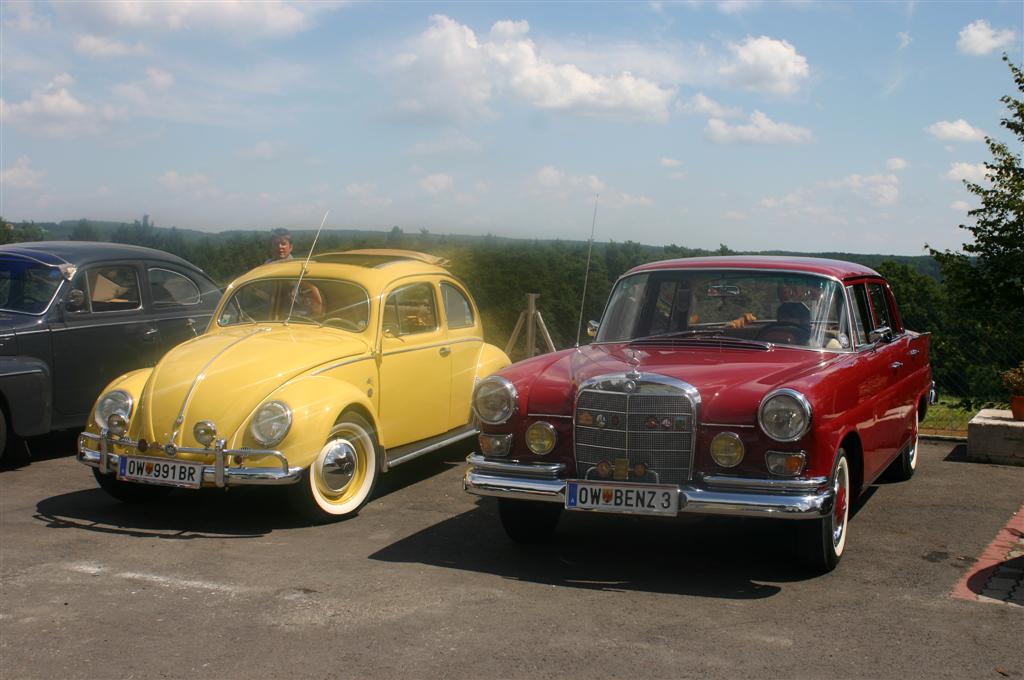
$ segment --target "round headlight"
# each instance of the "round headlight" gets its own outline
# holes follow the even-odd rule
[[[527,445],[531,452],[541,456],[546,455],[552,451],[557,442],[557,433],[554,427],[549,423],[542,421],[537,421],[530,425],[526,431],[526,439]]]
[[[270,401],[263,404],[256,410],[250,425],[250,432],[256,441],[264,446],[273,446],[282,440],[289,431],[292,420],[292,415],[288,406],[280,401]]]
[[[113,390],[101,396],[96,405],[94,415],[94,420],[98,427],[107,429],[110,416],[116,413],[123,417],[127,421],[130,417],[133,404],[132,398],[126,391],[120,390]]]
[[[107,428],[110,433],[116,436],[121,436],[127,431],[127,420],[119,413],[114,412],[110,415],[107,421]]]
[[[812,411],[810,404],[804,395],[794,390],[788,389],[779,389],[769,394],[762,402],[758,411],[758,420],[761,428],[768,436],[777,441],[784,442],[792,442],[800,439],[810,430]]]
[[[744,445],[737,434],[730,432],[724,432],[715,436],[712,441],[710,449],[713,460],[720,466],[726,468],[732,468],[739,464],[743,459],[745,450]]]
[[[202,420],[195,423],[193,430],[194,438],[205,447],[209,446],[214,440],[216,436],[216,428],[212,422],[206,420]]]
[[[475,388],[473,396],[473,410],[477,417],[483,422],[490,425],[500,425],[509,421],[517,407],[518,394],[513,384],[500,376],[491,376],[481,381]]]

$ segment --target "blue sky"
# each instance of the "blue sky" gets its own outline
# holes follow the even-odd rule
[[[920,254],[924,244],[957,248],[966,233],[957,228],[974,202],[960,179],[984,180],[980,164],[989,159],[984,134],[1011,141],[999,124],[1012,83],[1001,53],[1021,62],[1023,13],[1021,2],[662,2],[609,4],[557,3],[132,2],[49,3],[6,0],[2,7],[1,214],[7,220],[134,219],[149,213],[158,225],[201,229],[315,227],[329,208],[328,227],[403,230],[586,240],[598,193],[597,239],[747,250],[843,251]]]

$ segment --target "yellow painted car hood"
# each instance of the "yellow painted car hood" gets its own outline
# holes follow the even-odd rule
[[[305,325],[262,324],[241,326],[203,335],[172,349],[153,370],[140,401],[138,415],[132,420],[142,427],[133,435],[161,443],[170,441],[180,414],[180,434],[173,442],[178,445],[197,446],[191,431],[197,420],[213,421],[219,437],[229,439],[251,413],[277,388],[299,375],[335,361],[369,354],[370,348],[363,339],[341,331]]]

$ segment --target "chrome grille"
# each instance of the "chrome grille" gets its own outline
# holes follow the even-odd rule
[[[692,477],[696,408],[688,395],[662,384],[649,388],[641,383],[635,393],[583,388],[576,399],[575,440],[577,473],[580,478],[594,477],[593,468],[603,459],[614,465],[617,459],[626,459],[630,469],[640,462],[656,474],[637,480],[630,474],[630,480],[667,483],[681,483]],[[648,427],[648,421],[652,417],[658,422],[657,428]],[[667,419],[672,423],[671,429],[664,429],[662,422]],[[581,418],[583,412],[590,416]]]

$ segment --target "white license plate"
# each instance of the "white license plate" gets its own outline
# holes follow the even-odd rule
[[[204,465],[200,463],[143,457],[120,456],[117,478],[123,480],[178,487],[193,488],[200,488],[202,481],[202,474]]]
[[[674,515],[678,513],[679,501],[679,491],[677,486],[607,482],[606,483],[570,480],[567,484],[565,503],[566,509],[633,514]]]

